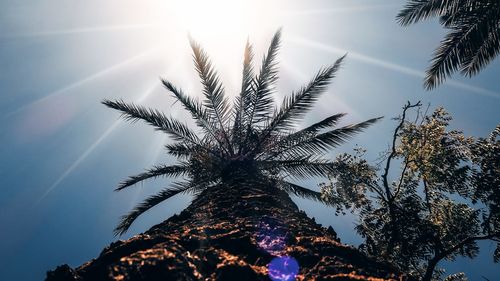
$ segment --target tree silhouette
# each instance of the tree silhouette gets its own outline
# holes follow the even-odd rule
[[[458,256],[475,257],[479,251],[477,242],[481,240],[495,241],[497,245],[493,257],[495,262],[500,261],[500,192],[498,188],[500,171],[500,124],[488,138],[479,138],[465,137],[461,131],[447,129],[452,117],[442,108],[437,108],[431,115],[422,114],[420,103],[414,104],[407,103],[404,107],[398,124],[392,136],[392,143],[386,157],[381,163],[383,168],[377,168],[363,158],[364,150],[358,148],[354,154],[342,154],[337,158],[330,182],[322,185],[323,197],[337,206],[338,210],[355,209],[359,211],[359,223],[355,230],[366,239],[361,248],[367,254],[381,260],[387,260],[398,266],[400,270],[423,281],[440,280],[442,273],[437,266],[443,259],[452,260]],[[443,280],[466,280],[463,274],[453,274]],[[409,111],[413,108],[418,108],[415,119],[409,122]],[[394,167],[397,163],[401,164],[399,169]]]
[[[326,88],[339,69],[345,56],[341,57],[330,66],[321,69],[309,83],[284,99],[280,107],[276,108],[273,100],[274,86],[278,77],[276,58],[280,45],[281,30],[277,30],[264,58],[258,75],[254,75],[252,46],[247,42],[244,54],[243,73],[241,91],[232,108],[219,78],[207,55],[197,42],[190,38],[195,67],[200,77],[203,88],[203,102],[188,95],[167,80],[162,80],[163,84],[192,116],[202,133],[200,135],[182,122],[166,115],[158,110],[127,103],[121,100],[112,101],[104,99],[103,104],[121,112],[124,119],[132,122],[141,120],[172,137],[175,143],[166,145],[167,152],[180,160],[176,165],[158,165],[140,174],[130,177],[119,185],[116,190],[122,190],[144,180],[163,176],[174,177],[183,176],[188,180],[175,183],[143,201],[128,214],[124,216],[115,230],[115,235],[123,234],[140,215],[156,205],[180,193],[190,193],[196,195],[205,190],[218,186],[236,178],[255,180],[296,195],[329,204],[322,198],[320,193],[285,180],[286,177],[297,178],[306,178],[314,176],[323,176],[332,172],[333,164],[322,158],[322,154],[335,147],[378,120],[374,118],[363,122],[334,129],[334,127],[345,114],[335,114],[302,130],[294,130],[295,126],[312,107]]]
[[[397,17],[398,22],[403,25],[409,25],[433,17],[438,17],[442,26],[449,30],[434,53],[431,64],[426,73],[424,84],[427,89],[432,89],[440,84],[453,73],[458,71],[469,77],[477,74],[500,53],[500,1],[496,0],[410,0]]]

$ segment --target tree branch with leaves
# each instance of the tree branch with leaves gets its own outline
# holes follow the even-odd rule
[[[357,148],[353,154],[341,154],[334,162],[334,170],[330,176],[330,182],[321,185],[322,196],[337,206],[337,214],[348,210],[355,211],[359,216],[359,223],[355,229],[365,240],[360,248],[376,258],[394,263],[404,272],[425,281],[440,280],[440,270],[436,267],[443,259],[452,260],[458,256],[475,257],[479,250],[477,241],[489,240],[497,243],[494,259],[498,261],[500,254],[498,243],[500,235],[500,194],[498,180],[500,173],[500,152],[499,127],[487,138],[465,137],[461,131],[448,129],[452,118],[443,108],[437,108],[429,115],[421,115],[421,103],[412,104],[408,103],[403,107],[401,116],[397,118],[398,124],[393,132],[390,147],[381,166],[372,165],[364,158],[365,150]],[[414,116],[413,121],[408,120],[411,112]]]

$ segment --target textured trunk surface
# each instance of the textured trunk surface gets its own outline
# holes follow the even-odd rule
[[[299,266],[296,280],[404,280],[390,266],[373,261],[355,249],[340,243],[333,229],[325,229],[306,216],[304,212],[300,211],[287,194],[277,189],[253,184],[249,187],[239,184],[216,188],[204,192],[185,210],[146,232],[135,236],[125,241],[118,241],[105,248],[98,257],[74,269],[64,265],[47,273],[47,281],[62,280],[203,280],[295,280],[293,260]],[[289,272],[279,270],[275,265],[284,260]],[[276,257],[292,257],[280,259]]]

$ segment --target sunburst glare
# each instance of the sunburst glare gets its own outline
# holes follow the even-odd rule
[[[188,33],[203,42],[216,40],[219,41],[233,40],[241,42],[241,38],[245,38],[256,31],[266,30],[269,26],[274,30],[280,15],[276,5],[267,1],[254,1],[246,0],[242,1],[222,0],[207,1],[203,0],[171,0],[165,2],[165,8],[166,16],[158,20],[165,25],[177,25],[176,30],[182,34]],[[258,20],[258,19],[266,18],[266,21]],[[174,9],[175,13],[167,12]]]

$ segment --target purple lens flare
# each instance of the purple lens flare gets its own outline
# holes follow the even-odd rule
[[[277,256],[281,256],[285,254],[287,235],[286,231],[283,226],[280,226],[271,220],[264,220],[259,223],[259,230],[255,235],[255,239],[259,247],[267,252],[272,255]]]
[[[299,266],[297,261],[293,257],[287,256],[283,256],[281,257],[276,257],[269,263],[268,268],[268,273],[271,280],[276,281],[294,281],[299,271]]]

